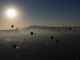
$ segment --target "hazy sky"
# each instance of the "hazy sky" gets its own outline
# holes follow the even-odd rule
[[[40,25],[55,26],[80,26],[79,22],[80,24],[80,0],[0,0],[0,26],[1,28],[10,27],[10,24],[12,24],[23,27],[23,26],[36,25]],[[14,8],[17,12],[17,16],[15,18],[11,19],[8,17],[7,19],[6,16],[5,11],[9,8]]]

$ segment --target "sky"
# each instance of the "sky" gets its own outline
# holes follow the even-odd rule
[[[16,26],[23,27],[25,27],[31,25],[39,25],[54,26],[60,26],[58,27],[67,26],[80,26],[79,22],[80,24],[80,0],[0,0],[0,26],[1,30],[3,28],[10,28],[10,25],[13,24]],[[12,8],[16,10],[17,11],[17,15],[16,17],[11,19],[12,18],[7,17],[5,13],[7,9],[10,9],[8,8]]]

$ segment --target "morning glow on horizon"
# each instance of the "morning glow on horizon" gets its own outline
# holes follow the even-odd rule
[[[79,1],[73,0],[75,1],[69,0],[64,0],[66,1],[61,0],[60,2],[60,0],[56,1],[52,0],[42,0],[36,1],[38,0],[32,1],[34,0],[29,1],[23,0],[16,1],[16,0],[11,1],[9,0],[3,1],[5,0],[1,0],[0,3],[0,12],[1,12],[0,19],[1,17],[0,21],[0,25],[2,29],[3,27],[1,26],[7,27],[11,24],[17,25],[21,27],[29,25],[37,25],[41,26],[39,25],[54,26],[80,26],[80,16],[79,18],[80,14],[80,8],[79,8],[80,6]],[[3,9],[4,11],[3,13],[2,11]],[[8,26],[5,26],[6,25]]]

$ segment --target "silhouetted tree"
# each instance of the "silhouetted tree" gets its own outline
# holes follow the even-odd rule
[[[49,38],[54,39],[54,37],[52,36]]]
[[[13,45],[13,48],[16,48],[17,46],[18,45]]]
[[[18,27],[15,29],[18,30]]]
[[[30,32],[31,35],[33,35],[33,32]]]
[[[70,26],[69,28],[70,32],[72,29]]]

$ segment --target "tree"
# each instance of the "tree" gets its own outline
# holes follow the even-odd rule
[[[15,29],[18,30],[18,27]]]

